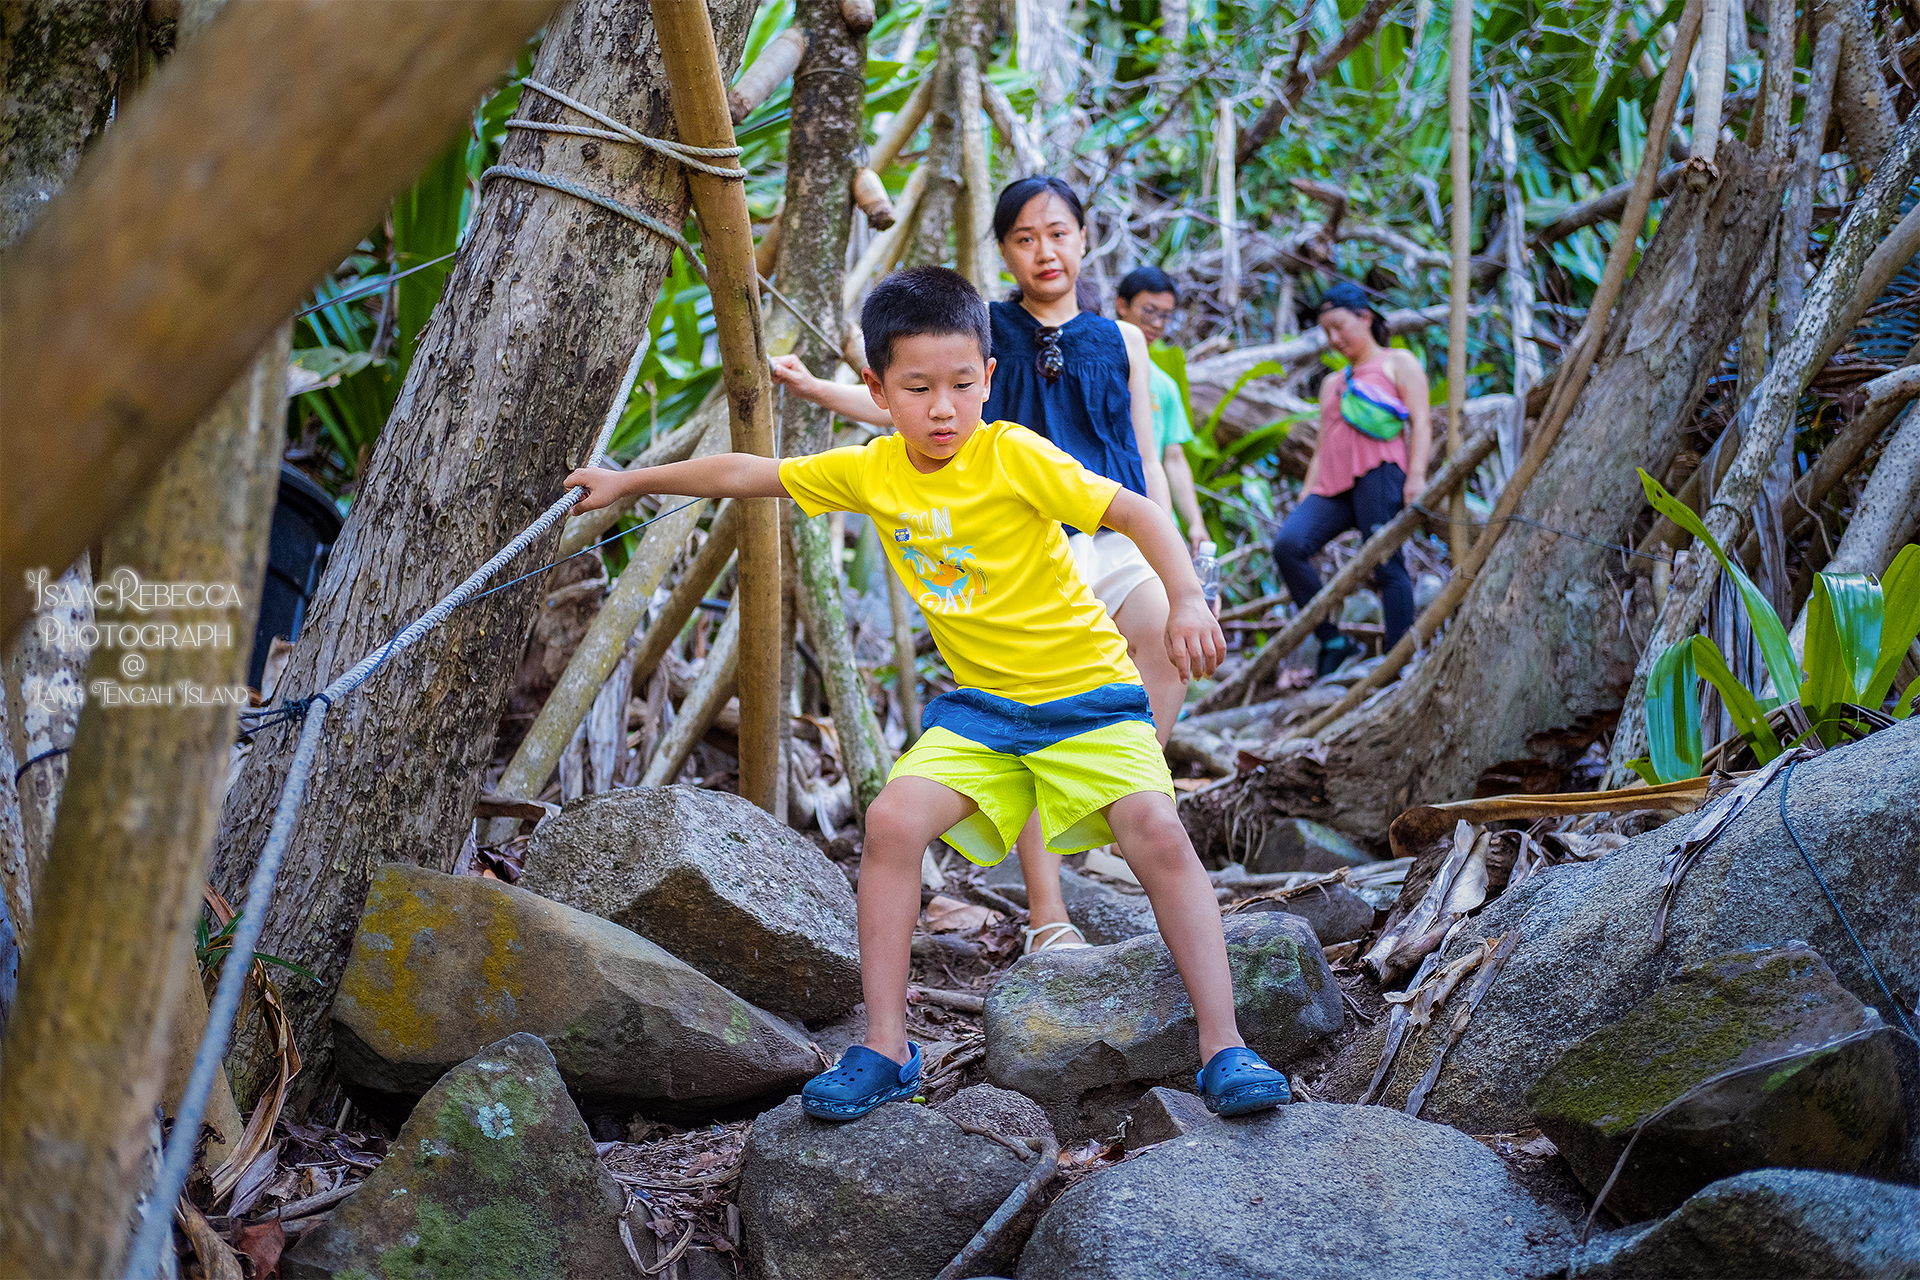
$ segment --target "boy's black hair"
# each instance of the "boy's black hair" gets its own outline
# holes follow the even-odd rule
[[[921,266],[892,272],[874,286],[863,306],[860,319],[868,363],[877,377],[883,377],[893,358],[893,345],[898,339],[922,335],[971,335],[977,339],[983,363],[992,353],[991,323],[986,303],[971,283],[957,272],[941,266]]]
[[[1117,296],[1130,304],[1137,295],[1142,292],[1169,293],[1178,299],[1178,291],[1173,280],[1160,268],[1149,265],[1139,267],[1128,273],[1120,282],[1117,289]]]
[[[1025,206],[1037,196],[1052,193],[1064,202],[1080,227],[1084,229],[1086,225],[1084,206],[1067,181],[1052,175],[1033,175],[1009,183],[999,195],[993,218],[993,230],[996,242],[1004,241],[1013,228]]]

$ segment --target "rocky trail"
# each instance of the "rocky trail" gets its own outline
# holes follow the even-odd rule
[[[929,860],[909,1022],[927,1065],[922,1095],[842,1126],[803,1117],[792,1094],[863,1033],[854,933],[855,842],[809,840],[727,793],[681,787],[614,790],[573,802],[534,830],[519,884],[392,864],[377,876],[331,1019],[350,1132],[286,1123],[206,1235],[230,1242],[258,1276],[664,1275],[684,1280],[984,1276],[1146,1280],[1159,1277],[1920,1275],[1920,1068],[1899,1027],[1920,980],[1909,909],[1920,896],[1920,730],[1904,724],[1796,766],[1793,826],[1860,941],[1854,945],[1780,823],[1777,786],[1730,814],[1733,779],[1585,817],[1502,819],[1482,801],[1408,814],[1387,843],[1419,851],[1384,861],[1303,820],[1263,839],[1261,860],[1216,869],[1243,1032],[1296,1082],[1294,1105],[1237,1121],[1208,1116],[1193,1092],[1194,1023],[1143,894],[1101,853],[1070,860],[1065,897],[1096,947],[1019,957],[1022,890],[1016,865],[967,872]],[[1669,890],[1674,851],[1705,821],[1720,827]],[[1862,951],[1894,993],[1889,1009]]]

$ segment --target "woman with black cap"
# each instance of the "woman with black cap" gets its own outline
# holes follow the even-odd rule
[[[1322,586],[1311,559],[1345,530],[1357,528],[1364,540],[1424,491],[1431,446],[1428,381],[1421,363],[1411,352],[1389,348],[1387,325],[1357,285],[1341,280],[1326,291],[1317,310],[1329,346],[1349,363],[1323,380],[1319,395],[1319,434],[1302,488],[1302,498],[1283,525],[1272,548],[1277,567],[1297,605],[1304,608]],[[1414,616],[1413,587],[1400,549],[1371,575],[1384,604],[1384,645],[1390,649],[1410,627]],[[1327,619],[1314,630],[1320,644],[1317,675],[1328,675],[1359,650]]]

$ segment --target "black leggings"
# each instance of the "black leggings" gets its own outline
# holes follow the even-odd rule
[[[1384,462],[1358,479],[1350,490],[1333,497],[1306,494],[1285,521],[1272,547],[1277,567],[1297,605],[1304,608],[1320,589],[1321,581],[1311,561],[1330,541],[1348,529],[1358,528],[1364,540],[1402,510],[1405,474],[1399,465]],[[1413,586],[1399,547],[1373,572],[1372,578],[1382,597],[1386,648],[1391,648],[1410,627],[1414,617]],[[1324,644],[1340,634],[1332,618],[1317,625],[1314,633]]]

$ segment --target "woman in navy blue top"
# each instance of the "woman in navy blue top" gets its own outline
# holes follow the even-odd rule
[[[1015,421],[1046,437],[1092,472],[1120,483],[1171,510],[1166,481],[1154,443],[1147,343],[1139,329],[1078,308],[1075,288],[1087,240],[1083,207],[1072,189],[1058,177],[1036,176],[1013,182],[1000,195],[992,225],[1004,261],[1017,286],[1016,300],[990,304],[994,350],[984,421]],[[1077,566],[1126,639],[1153,708],[1156,731],[1164,744],[1179,713],[1186,687],[1166,655],[1164,633],[1170,608],[1163,584],[1129,539],[1105,530],[1095,535],[1073,533],[1069,539]],[[1067,917],[1059,886],[1060,857],[1045,850],[1037,821],[1029,821],[1017,844],[1029,897],[1028,947],[1087,946]],[[891,427],[891,420],[862,386],[829,382],[812,376],[795,356],[773,360],[773,377],[795,393],[852,420]]]

